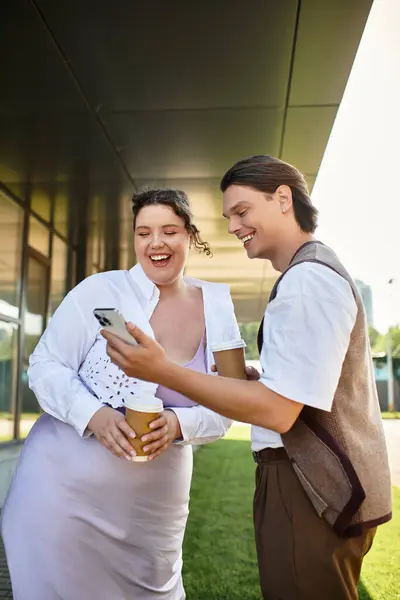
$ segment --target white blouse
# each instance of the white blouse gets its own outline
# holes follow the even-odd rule
[[[84,436],[88,423],[95,412],[107,403],[116,408],[124,405],[125,399],[149,389],[156,390],[157,385],[126,376],[117,366],[112,363],[106,353],[106,341],[100,334],[100,326],[92,313],[95,308],[117,308],[127,321],[131,321],[153,338],[154,336],[149,320],[158,303],[159,291],[155,284],[148,278],[139,264],[128,271],[120,270],[96,274],[85,279],[69,293],[58,308],[30,358],[28,374],[30,387],[34,392],[43,410],[58,419],[73,426],[80,436]],[[240,337],[228,285],[201,281],[196,279],[185,277],[185,283],[202,288],[206,331],[206,364],[209,374],[214,363],[210,348],[212,344]],[[179,420],[184,443],[201,444],[216,440],[224,435],[230,426],[231,421],[200,405],[190,407],[180,407],[172,408]]]

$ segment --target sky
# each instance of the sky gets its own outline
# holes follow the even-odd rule
[[[332,246],[354,278],[360,279],[372,287],[374,310],[374,326],[383,333],[389,326],[400,322],[400,34],[400,0],[375,0],[361,41],[312,194],[313,201],[320,211],[320,224],[316,237]],[[393,278],[393,284],[387,284]]]

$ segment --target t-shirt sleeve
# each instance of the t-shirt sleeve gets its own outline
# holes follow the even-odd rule
[[[260,381],[271,390],[291,400],[323,410],[330,411],[357,315],[357,306],[350,286],[347,281],[328,267],[314,263],[302,263],[291,268],[281,281],[276,298],[268,305],[265,313],[263,330],[264,340],[260,358],[262,373]]]

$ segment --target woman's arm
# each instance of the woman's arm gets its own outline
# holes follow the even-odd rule
[[[217,440],[223,437],[227,432],[232,423],[232,421],[201,405],[190,407],[169,407],[168,410],[173,411],[178,419],[182,435],[181,439],[174,442],[181,444],[199,445],[209,443]]]
[[[104,288],[95,278],[89,278],[69,293],[55,313],[30,359],[28,374],[30,387],[34,392],[42,409],[47,413],[73,427],[80,436],[87,437],[94,433],[99,442],[114,454],[129,461],[136,453],[127,438],[136,436],[121,413],[103,404],[85,385],[78,374],[80,367],[96,338],[98,327],[92,313],[94,300],[105,296]]]
[[[97,331],[97,324],[84,316],[82,310],[79,306],[80,298],[84,301],[85,281],[68,294],[55,313],[29,360],[28,378],[30,387],[34,392],[41,407],[44,411],[60,420],[73,426],[80,435],[84,434],[88,423],[92,417],[103,405],[99,399],[86,388],[78,374],[79,369],[95,339]]]

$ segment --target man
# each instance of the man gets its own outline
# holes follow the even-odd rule
[[[230,233],[242,240],[249,258],[269,259],[281,275],[272,291],[259,334],[259,344],[262,373],[259,381],[239,381],[197,373],[169,361],[161,347],[133,326],[128,327],[141,346],[133,348],[106,334],[110,358],[129,375],[156,382],[181,393],[229,418],[252,424],[252,448],[257,467],[254,519],[260,578],[264,598],[270,600],[343,600],[358,598],[357,590],[363,558],[371,546],[377,525],[391,519],[391,490],[387,456],[372,367],[365,313],[355,284],[332,250],[312,238],[317,224],[317,212],[311,203],[304,178],[294,167],[270,156],[255,156],[238,162],[226,173],[221,182],[224,211]]]

